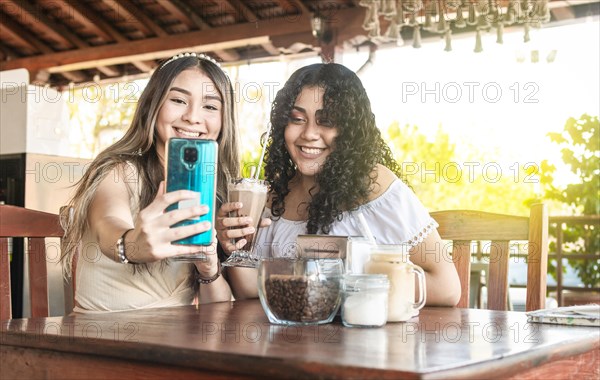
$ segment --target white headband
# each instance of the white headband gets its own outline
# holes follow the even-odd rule
[[[191,57],[195,57],[201,60],[204,60],[209,61],[214,64],[218,67],[220,68],[220,64],[213,58],[209,56],[202,53],[188,52],[184,53],[181,53],[176,55],[172,57],[161,65],[159,69],[160,70],[170,63],[178,59],[182,58]]]

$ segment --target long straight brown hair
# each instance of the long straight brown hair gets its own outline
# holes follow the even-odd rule
[[[156,150],[157,134],[155,126],[159,111],[165,101],[173,80],[184,70],[196,68],[202,71],[213,81],[223,100],[222,125],[217,141],[219,145],[217,187],[217,196],[220,203],[227,199],[227,177],[238,176],[240,168],[239,139],[235,113],[233,87],[225,72],[215,62],[198,56],[188,56],[167,61],[154,72],[140,98],[131,125],[122,138],[100,153],[92,162],[80,180],[75,184],[76,192],[68,204],[69,216],[66,224],[61,257],[65,277],[70,275],[73,258],[77,251],[84,233],[89,227],[88,210],[99,185],[109,172],[115,169],[125,170],[125,165],[133,165],[141,189],[138,211],[150,204],[157,194],[159,184],[164,178],[164,169]]]

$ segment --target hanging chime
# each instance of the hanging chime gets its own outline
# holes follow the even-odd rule
[[[445,46],[444,51],[448,52],[452,51],[451,40],[451,30],[449,29],[447,29],[445,33]]]
[[[411,26],[413,30],[413,48],[420,48],[422,44],[421,37],[421,29],[431,33],[437,33],[445,39],[444,51],[452,51],[451,40],[452,28],[462,29],[468,25],[476,28],[475,52],[483,52],[482,31],[489,31],[492,27],[496,29],[496,43],[503,44],[504,26],[519,23],[524,25],[524,42],[530,41],[530,27],[540,27],[542,22],[548,22],[551,16],[548,4],[549,0],[508,0],[506,11],[501,11],[499,0],[360,0],[358,4],[366,9],[365,18],[362,25],[369,39],[377,43],[384,42],[395,42],[400,47],[404,42],[401,36],[403,26]],[[381,15],[388,21],[385,33],[381,34],[379,18]]]
[[[496,28],[497,28],[497,36],[496,43],[501,44],[503,44],[503,40],[504,24],[501,22],[499,22]]]
[[[365,0],[362,0],[360,4],[366,6],[367,10],[364,21],[362,26],[365,30],[369,31],[374,28],[378,21],[378,16],[377,12],[378,6],[378,2],[374,0],[369,1]]]
[[[462,3],[458,0],[455,2],[450,2],[452,1],[447,2],[447,6],[452,8],[456,10],[456,17],[454,22],[454,26],[457,28],[461,29],[466,27],[466,24],[463,13],[463,8]]]
[[[414,26],[413,24],[413,45],[412,43],[413,48],[421,48],[421,39],[420,26],[417,22]]]
[[[437,13],[436,5],[436,1],[434,0],[435,1],[430,1],[425,4],[424,12],[425,10],[425,21],[423,25],[423,30],[432,31],[432,32],[436,30],[436,26],[434,24],[432,20],[436,17]]]
[[[380,6],[381,11],[380,14],[384,16],[386,18],[391,18],[396,15],[397,10],[396,5],[396,0],[380,0],[382,1],[381,8]]]
[[[476,42],[474,51],[475,53],[479,53],[483,51],[481,36],[481,31],[478,29],[476,33]]]
[[[436,31],[441,34],[444,34],[449,27],[446,21],[445,13],[446,15],[445,9],[443,6],[442,2],[440,1],[439,7],[438,18],[437,29]]]
[[[468,6],[468,17],[466,23],[469,25],[473,25],[477,24],[476,11],[475,7],[475,3],[470,2]]]

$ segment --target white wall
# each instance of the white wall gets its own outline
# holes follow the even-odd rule
[[[23,69],[0,72],[0,154],[31,153],[37,153],[61,156],[68,155],[68,123],[69,119],[65,95],[51,88],[30,85],[27,71]]]
[[[28,85],[23,82],[17,82],[20,78],[5,74],[8,72],[1,72],[0,79],[0,154],[22,153],[26,151],[26,139],[27,109],[23,88]]]

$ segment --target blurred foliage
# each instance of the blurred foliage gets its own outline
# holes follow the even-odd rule
[[[460,152],[468,152],[461,155],[455,144],[451,142],[450,136],[440,126],[432,138],[420,131],[417,126],[401,126],[395,121],[382,134],[402,168],[403,180],[411,186],[423,204],[430,210],[457,209],[464,208],[484,210],[489,212],[506,213],[518,215],[529,215],[529,208],[524,200],[534,196],[534,185],[538,180],[527,165],[513,164],[511,168],[503,167],[498,163],[484,158],[486,154],[479,152],[476,147],[460,148]],[[250,168],[257,165],[260,155],[260,146],[247,142],[242,157],[243,176],[250,177]]]
[[[538,180],[532,173],[532,168],[538,168],[534,163],[507,163],[498,162],[488,157],[500,157],[499,152],[483,151],[479,147],[460,145],[452,142],[448,134],[440,126],[432,137],[420,132],[417,126],[401,126],[394,121],[383,134],[397,160],[401,165],[405,181],[411,186],[423,204],[431,211],[449,209],[476,209],[491,212],[524,215],[529,215],[529,206],[524,202],[535,193],[534,188]]]
[[[246,146],[246,148],[252,148],[249,150],[244,150],[242,154],[242,162],[241,171],[242,177],[251,177],[258,166],[260,158],[261,150],[261,146]],[[259,178],[264,178],[264,163],[259,174]]]
[[[561,148],[563,162],[568,165],[571,171],[578,179],[576,183],[572,183],[562,186],[555,185],[556,165],[545,160],[541,163],[538,175],[544,190],[543,198],[558,201],[566,205],[570,212],[574,215],[600,215],[600,150],[599,121],[598,117],[585,114],[578,119],[570,118],[566,121],[563,132],[548,133],[548,137]],[[592,224],[572,224],[557,226],[563,230],[563,254],[577,254],[592,253],[597,256],[592,260],[568,259],[569,263],[576,271],[586,287],[600,287],[600,237],[599,233],[600,225]],[[556,279],[556,262],[549,263],[549,270]],[[550,251],[556,252],[556,241],[552,240]]]
[[[92,83],[80,88],[74,89],[69,92],[69,99],[67,103],[70,114],[70,127],[78,130],[77,137],[73,143],[79,147],[81,157],[93,157],[120,138],[131,124],[140,94],[143,82],[134,81],[104,85]]]

